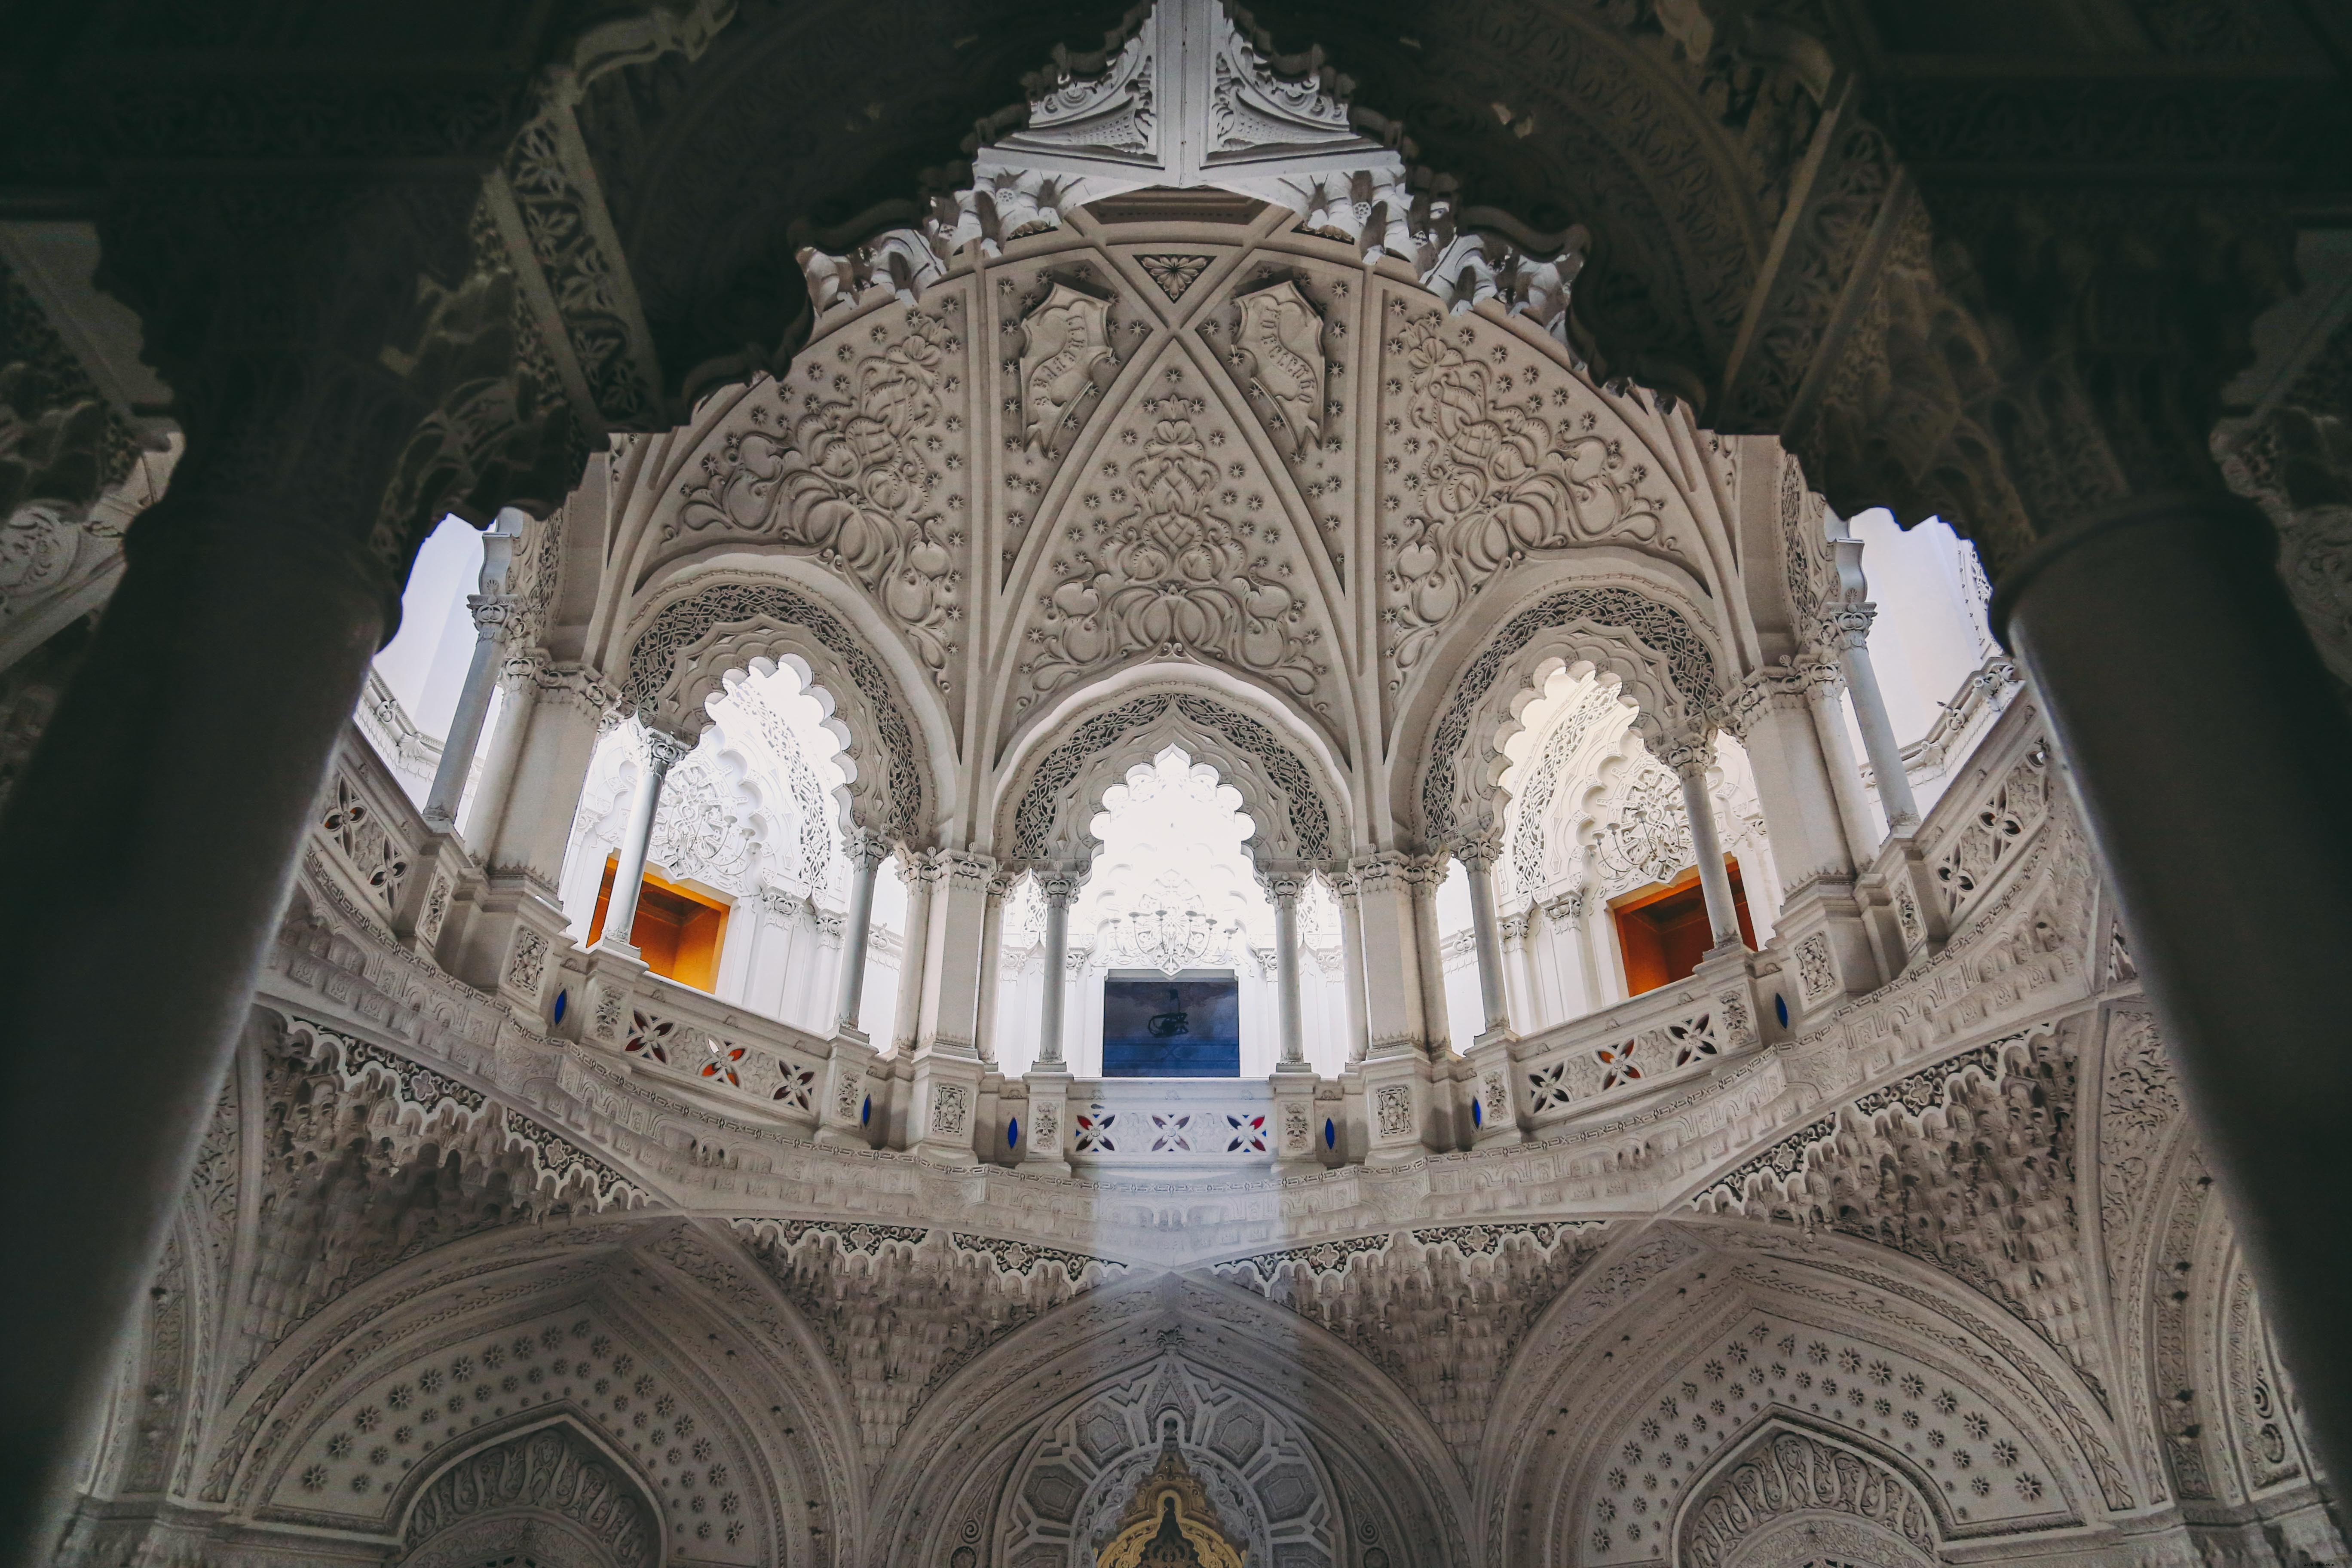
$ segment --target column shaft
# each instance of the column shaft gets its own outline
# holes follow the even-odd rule
[[[1811,666],[1808,673],[1807,700],[1853,865],[1857,868],[1867,867],[1874,858],[1880,838],[1871,815],[1866,793],[1847,736],[1843,710],[1839,702],[1842,671],[1834,662]]]
[[[2191,1111],[2301,1396],[2322,1472],[2352,1476],[2352,1342],[2342,1332],[2345,1259],[2352,1255],[2352,1215],[2337,1195],[2352,1188],[2352,1050],[2347,1050],[2342,978],[2352,945],[2352,834],[2343,805],[2352,768],[2352,731],[2271,560],[2275,537],[2252,506],[2220,498],[2154,498],[2097,514],[2042,544],[2004,577],[1993,616],[2031,672],[2121,910],[2133,959],[2156,1006]]]
[[[509,602],[474,595],[467,600],[478,627],[478,637],[423,812],[426,825],[443,833],[453,831],[497,682]]]
[[[626,947],[634,951],[633,931],[651,839],[667,773],[688,749],[683,742],[652,731],[646,736],[645,764],[633,798],[630,816],[621,842],[600,945]]]
[[[1345,872],[1338,879],[1342,940],[1343,981],[1347,1026],[1348,1061],[1361,1061],[1368,1048],[1363,933],[1359,889],[1353,872]]]
[[[1040,1039],[1036,1067],[1041,1070],[1061,1071],[1064,1064],[1064,1022],[1069,904],[1076,892],[1075,884],[1067,878],[1040,874],[1039,883],[1045,908],[1044,940],[1045,975],[1040,1014]]]
[[[1435,907],[1437,892],[1446,876],[1447,857],[1434,856],[1420,860],[1412,867],[1409,881],[1412,942],[1416,954],[1415,973],[1421,991],[1421,1008],[1427,1051],[1433,1056],[1443,1056],[1453,1047],[1450,1037],[1450,1009],[1445,989],[1443,949]]]
[[[1492,889],[1490,854],[1475,850],[1462,857],[1469,886],[1483,1019],[1481,1036],[1510,1029],[1510,1020],[1502,963],[1501,943]]]
[[[980,982],[978,1047],[983,1061],[996,1062],[996,1036],[1001,994],[1001,957],[1004,899],[1012,889],[1012,879],[1000,875],[990,880],[983,916]]]
[[[1431,1027],[1424,1016],[1413,899],[1408,882],[1413,872],[1402,856],[1383,853],[1356,862],[1369,1056],[1426,1051]]]
[[[863,834],[847,847],[853,871],[850,902],[845,920],[838,1003],[835,1023],[836,1030],[860,1031],[863,990],[872,921],[872,908],[878,868],[887,853],[877,842]]]
[[[931,891],[938,869],[929,853],[910,851],[902,854],[902,877],[906,896],[902,952],[893,1022],[891,1047],[895,1053],[910,1052],[920,1032],[925,968],[929,959]]]
[[[1707,759],[1703,755],[1681,760],[1675,769],[1680,784],[1715,947],[1741,942],[1737,908],[1723,855],[1706,782]]]
[[[1916,830],[1920,817],[1868,650],[1867,628],[1875,612],[1867,605],[1848,610],[1841,616],[1840,661],[1845,672],[1858,723],[1874,774],[1890,836]]]
[[[179,483],[130,531],[122,580],[0,824],[0,987],[17,1041],[68,1041],[108,1068],[102,1108],[92,1105],[89,1083],[46,1049],[15,1049],[0,1067],[0,1169],[16,1207],[0,1246],[0,1268],[12,1282],[0,1312],[0,1534],[13,1561],[46,1560],[47,1524],[105,1389],[248,1010],[328,767],[383,634],[388,586],[334,518],[272,516],[246,495],[206,493],[204,473],[184,460]]]
[[[1276,876],[1268,881],[1274,907],[1276,942],[1279,1058],[1283,1068],[1305,1066],[1300,987],[1297,900],[1304,883],[1295,878]]]

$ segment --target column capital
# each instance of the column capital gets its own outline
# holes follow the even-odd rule
[[[625,719],[620,692],[595,669],[581,661],[554,661],[543,648],[533,647],[509,654],[504,677],[518,687],[527,681],[537,702],[572,707],[598,717],[600,735]]]
[[[1490,868],[1503,858],[1504,835],[1499,826],[1489,824],[1476,830],[1462,834],[1454,839],[1452,854],[1475,874]]]
[[[1870,602],[1853,602],[1825,609],[1822,617],[1824,639],[1833,647],[1850,649],[1865,647],[1877,611],[1876,605]]]
[[[1685,731],[1668,734],[1648,741],[1648,749],[1658,763],[1683,780],[1700,779],[1715,762],[1712,736]]]
[[[473,594],[466,601],[470,616],[478,634],[503,644],[514,641],[526,630],[526,606],[520,597],[503,594]]]
[[[1744,742],[1756,721],[1775,708],[1801,709],[1805,703],[1812,668],[1799,656],[1791,656],[1758,668],[1741,679],[1724,697],[1719,716],[1724,728]]]
[[[1525,940],[1529,928],[1529,917],[1525,911],[1499,918],[1498,931],[1505,943],[1517,943]]]
[[[854,873],[866,873],[877,868],[891,856],[892,848],[878,834],[862,827],[853,827],[844,839],[843,853],[850,863]]]
[[[938,879],[984,892],[994,881],[997,872],[997,863],[992,857],[972,851],[942,849],[933,852]]]
[[[1356,893],[1381,891],[1409,882],[1412,873],[1412,862],[1408,857],[1392,850],[1356,858],[1349,862],[1348,877]]]
[[[1582,922],[1589,908],[1591,889],[1581,886],[1541,901],[1540,906],[1547,919],[1555,924],[1577,925]]]
[[[643,743],[647,767],[656,774],[665,774],[694,749],[695,742],[681,739],[664,731],[647,726],[644,731]]]
[[[1034,867],[1030,873],[1042,897],[1047,905],[1066,908],[1074,901],[1085,880],[1083,876],[1065,868]]]
[[[1256,877],[1259,884],[1270,899],[1278,904],[1293,904],[1307,887],[1308,878],[1305,872],[1289,869],[1261,870]]]

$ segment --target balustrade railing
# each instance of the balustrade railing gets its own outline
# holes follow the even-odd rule
[[[1928,814],[1916,837],[1944,902],[1948,923],[1955,930],[2035,837],[2051,815],[2052,793],[2058,785],[2051,750],[2035,703],[2014,700],[1994,725],[1966,768]]]
[[[1749,954],[1709,963],[1691,976],[1608,1008],[1517,1040],[1510,1050],[1517,1085],[1538,1133],[1560,1123],[1601,1097],[1628,1098],[1665,1082],[1698,1074],[1716,1059],[1759,1044]]]
[[[1276,1099],[1271,1086],[1264,1079],[1075,1079],[1067,1094],[1068,1160],[1074,1169],[1229,1167],[1271,1166],[1276,1157]]]
[[[784,1024],[745,1012],[659,976],[646,974],[629,994],[619,1053],[658,1073],[679,1078],[730,1100],[756,1106],[790,1123],[813,1130],[818,1121],[817,1096],[822,1092],[831,1048],[829,1043]]]
[[[354,728],[346,728],[313,814],[313,841],[320,852],[320,860],[360,906],[378,921],[388,922],[398,909],[425,828],[414,805],[384,763]]]
[[[1707,1072],[1715,1063],[1760,1046],[1755,954],[1712,960],[1691,976],[1601,1011],[1509,1042],[1512,1090],[1537,1136]],[[639,1069],[812,1134],[818,1126],[834,1042],[649,973],[628,977],[613,1026],[582,1029],[585,1047],[632,1060]],[[1065,1150],[1074,1169],[1126,1173],[1244,1170],[1276,1164],[1279,1103],[1266,1080],[1100,1079],[1070,1083]],[[2020,864],[2052,815],[2055,764],[2034,702],[2017,700],[1993,722],[1919,830],[1918,840],[1954,929]],[[389,933],[414,862],[430,837],[399,780],[354,727],[339,750],[315,814],[312,865]],[[1019,1113],[1018,1091],[1007,1098],[1004,1114]]]

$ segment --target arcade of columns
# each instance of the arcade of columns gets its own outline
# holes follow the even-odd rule
[[[914,1050],[913,1104],[978,1081],[1003,871],[1028,869],[1046,897],[1049,974],[1084,861],[1083,806],[1018,839],[1041,755],[1105,693],[1013,678],[1014,591],[1053,600],[1043,512],[972,504],[971,562],[929,573],[900,556],[935,604],[819,591],[856,563],[803,549],[778,590],[815,607],[772,615],[766,643],[694,638],[753,616],[716,612],[652,638],[688,567],[743,564],[604,558],[713,426],[833,373],[803,352],[853,314],[964,356],[976,378],[1001,304],[1032,316],[1005,355],[1035,414],[1047,328],[1093,351],[1052,414],[1081,431],[1156,395],[1207,401],[1218,331],[1283,333],[1277,308],[1192,315],[1163,279],[1054,277],[1049,251],[1080,237],[1121,252],[1098,205],[1181,184],[1257,198],[1168,209],[1170,247],[1220,261],[1284,243],[1297,299],[1326,320],[1429,296],[1438,316],[1461,308],[1593,407],[1633,406],[1643,439],[1720,437],[1736,497],[1779,524],[1783,448],[1835,512],[1944,518],[1975,542],[1996,586],[1997,633],[2024,666],[2116,905],[2221,1194],[2294,1380],[2319,1468],[2352,1454],[2352,1362],[2334,1321],[2349,1099],[2328,976],[2352,941],[2341,578],[2326,570],[2330,507],[2341,508],[2343,271],[2315,239],[2340,221],[2347,37],[2323,19],[2141,25],[2150,40],[2076,76],[1885,30],[1706,5],[1644,25],[1548,11],[1512,24],[1265,11],[1259,81],[1349,183],[1204,168],[1167,153],[1159,177],[1052,191],[1054,113],[1088,110],[1087,88],[1134,51],[1118,39],[1098,58],[1063,56],[1063,97],[1010,91],[1007,75],[1075,39],[1070,19],[943,6],[937,29],[864,30],[726,5],[481,25],[478,37],[341,36],[341,22],[222,27],[249,57],[233,72],[201,47],[153,43],[113,70],[111,23],[37,33],[22,80],[84,106],[10,135],[0,181],[28,216],[95,225],[106,310],[131,311],[175,431],[55,320],[11,239],[10,506],[33,500],[100,517],[130,485],[162,490],[121,535],[120,575],[0,817],[5,985],[22,1039],[82,1042],[103,1085],[44,1050],[11,1053],[7,1535],[24,1562],[54,1516],[240,1041],[310,816],[418,541],[451,511],[484,525],[508,509],[565,524],[494,535],[485,628],[425,814],[445,836],[499,679],[535,716],[488,763],[509,782],[457,945],[430,955],[478,988],[552,1026],[514,957],[555,937],[545,896],[600,723],[626,710],[650,722],[606,929],[626,932],[666,773],[708,721],[700,703],[751,656],[802,658],[864,747],[841,990],[842,1059],[874,1050],[858,1034],[865,935],[882,857],[927,855],[908,929],[927,932],[898,1013]],[[1445,1056],[1428,856],[1471,869],[1485,1035],[1454,1044],[1508,1049],[1490,822],[1433,827],[1424,737],[1459,683],[1434,676],[1388,697],[1380,574],[1401,568],[1368,505],[1349,534],[1295,538],[1280,647],[1223,661],[1244,707],[1296,674],[1286,753],[1300,775],[1258,785],[1261,866],[1278,920],[1281,1058],[1300,1064],[1296,898],[1308,869],[1344,866],[1366,1082],[1397,1072],[1422,1096],[1399,1153],[1475,1142],[1431,1109]],[[1719,963],[1741,962],[1705,781],[1733,687],[1802,863],[1905,879],[1919,815],[1870,665],[1859,571],[1827,546],[1809,605],[1780,595],[1782,631],[1729,596],[1764,586],[1722,569],[1676,569],[1714,599],[1701,652],[1740,646],[1709,710],[1665,674],[1676,651],[1654,636],[1643,736],[1680,781]],[[1638,168],[1549,233],[1487,208],[1536,207],[1530,192],[1587,140],[1653,149],[1690,132],[1716,164],[1700,202],[1738,213],[1748,238],[1714,258],[1704,223],[1652,197]],[[1318,481],[1321,459],[1272,433],[1358,418],[1377,443],[1370,386],[1345,409],[1282,401],[1274,377],[1192,416],[1261,473]],[[969,177],[926,192],[929,211],[868,209],[914,190],[940,116],[1032,98],[1027,128],[992,119],[968,148]],[[1851,692],[1889,829],[1886,844],[1856,842],[1853,790],[1812,692]],[[1525,600],[1479,580],[1431,667],[1461,671]],[[1317,118],[1318,61],[1273,52],[1307,35],[1365,76],[1354,118]],[[975,475],[1049,478],[1075,435],[973,449]],[[1115,695],[1145,694],[1166,665],[1053,654]],[[1339,843],[1285,842],[1272,805],[1318,795]],[[762,153],[790,175],[756,199],[707,173]],[[330,108],[300,91],[328,37],[353,74]],[[1633,100],[1605,108],[1560,53],[1614,64]],[[1404,125],[1462,181],[1458,214],[1433,199]],[[585,954],[583,1008],[635,958],[624,943]],[[847,62],[902,49],[905,68],[856,100]],[[1857,914],[1833,956],[1885,971]],[[2087,7],[2054,16],[2087,60],[2102,36]],[[1146,349],[1192,377],[1143,385]],[[953,1160],[956,1130],[902,1140]],[[1406,111],[1462,95],[1477,115]]]

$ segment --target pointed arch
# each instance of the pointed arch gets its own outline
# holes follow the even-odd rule
[[[1730,1446],[1692,1488],[1673,1524],[1673,1561],[1692,1568],[1780,1568],[1792,1550],[1807,1562],[1826,1539],[1874,1548],[1872,1558],[1890,1568],[1932,1568],[1940,1544],[1932,1488],[1898,1456],[1853,1433],[1831,1431],[1794,1416],[1777,1414],[1758,1425],[1739,1445]]]
[[[487,1440],[418,1479],[408,1492],[399,1528],[398,1568],[469,1568],[484,1560],[524,1551],[545,1568],[659,1568],[667,1561],[660,1505],[637,1468],[566,1415]]]
[[[1427,1417],[1364,1357],[1322,1328],[1244,1290],[1192,1275],[1111,1284],[1040,1318],[958,1372],[930,1400],[932,1427],[954,1441],[891,1458],[875,1489],[873,1560],[949,1563],[956,1546],[973,1542],[985,1561],[1011,1561],[1007,1542],[1052,1526],[1088,1562],[1076,1526],[1097,1515],[1114,1521],[1157,1454],[1164,1415],[1179,1418],[1185,1458],[1218,1470],[1262,1500],[1248,1505],[1259,1519],[1328,1520],[1331,1542],[1307,1561],[1376,1561],[1364,1552],[1376,1544],[1389,1562],[1442,1568],[1471,1562],[1461,1472]],[[1286,1561],[1260,1553],[1266,1536],[1307,1543],[1310,1536],[1268,1525],[1247,1561]]]

